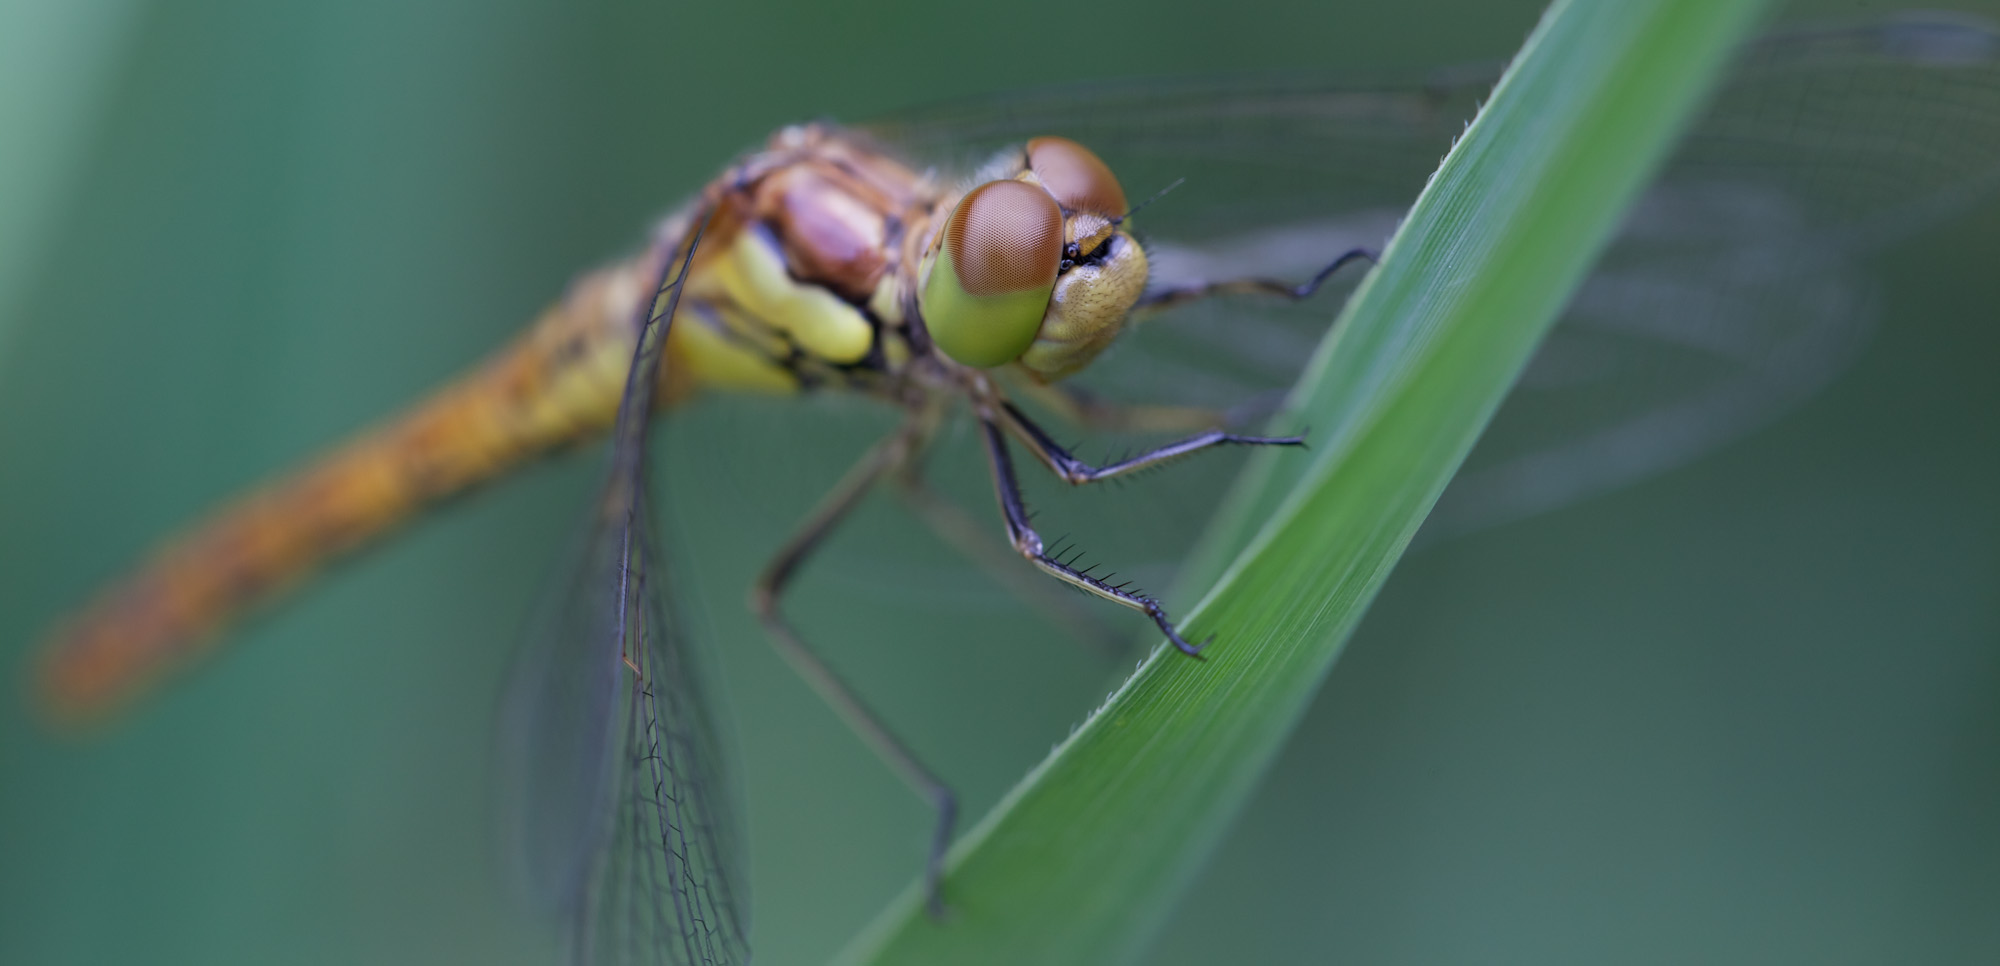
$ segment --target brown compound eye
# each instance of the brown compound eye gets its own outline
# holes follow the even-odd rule
[[[949,218],[918,299],[926,326],[936,346],[954,360],[970,366],[991,367],[1013,361],[1031,345],[1043,320],[1061,263],[1064,242],[1062,214],[1048,192],[1022,181],[987,182],[967,194]]]
[[[987,296],[1052,286],[1064,243],[1061,214],[1045,192],[1018,181],[996,181],[975,188],[960,202],[947,227],[944,240],[957,269],[958,279],[970,295]]]
[[[1127,202],[1121,186],[1109,167],[1095,154],[1076,142],[1061,137],[1038,137],[1026,144],[1029,166],[1045,188],[1067,211],[1092,213],[1114,220],[1127,213]]]

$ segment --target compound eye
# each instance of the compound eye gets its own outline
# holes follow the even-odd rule
[[[947,223],[920,296],[921,312],[934,344],[953,360],[969,366],[992,367],[1012,362],[1031,346],[1043,321],[1061,263],[1064,240],[1062,213],[1048,192],[1034,185],[1011,180],[986,183],[966,194]]]
[[[1076,142],[1060,137],[1040,137],[1029,141],[1026,147],[1029,165],[1049,193],[1068,211],[1092,213],[1114,220],[1127,213],[1127,201],[1119,182],[1108,166],[1095,154]]]

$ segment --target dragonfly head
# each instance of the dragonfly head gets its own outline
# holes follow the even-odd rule
[[[1121,185],[1102,160],[1076,142],[1046,136],[1029,141],[1005,176],[974,187],[960,199],[925,256],[919,275],[919,307],[933,342],[947,357],[966,365],[989,368],[1015,362],[1040,379],[1051,382],[1080,370],[1115,339],[1145,287],[1148,266],[1143,250],[1123,226],[1128,208]]]

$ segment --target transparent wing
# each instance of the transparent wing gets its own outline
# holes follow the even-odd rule
[[[1859,25],[1787,30],[1753,44],[1572,305],[1434,513],[1424,536],[1431,540],[1543,511],[1683,463],[1774,418],[1819,390],[1857,355],[1878,308],[1865,262],[1870,253],[1959,212],[2000,182],[2000,41],[1990,23],[1929,14]],[[1135,217],[1152,253],[1156,286],[1250,276],[1302,280],[1346,248],[1383,242],[1498,74],[1475,67],[1401,84],[1323,77],[1101,85],[950,104],[892,118],[872,128],[879,137],[937,165],[959,165],[1036,134],[1069,135],[1101,152],[1137,199],[1184,176],[1188,182]],[[1337,306],[1338,293],[1302,306],[1249,297],[1210,300],[1164,312],[1127,337],[1079,380],[1111,399],[1236,409],[1289,387]]]
[[[642,497],[635,527],[631,589],[637,600],[626,650],[631,662],[620,697],[625,733],[619,742],[611,827],[590,910],[581,924],[578,961],[612,963],[732,964],[748,962],[746,906],[739,894],[742,853],[735,824],[739,808],[721,767],[723,760],[702,668],[668,605],[664,559],[653,552],[650,519]]]
[[[577,560],[517,662],[502,717],[501,756],[506,825],[521,882],[531,902],[563,924],[573,963],[724,964],[748,962],[736,807],[698,653],[673,608],[669,574],[655,545],[647,497],[645,446],[661,351],[679,287],[677,279],[647,308],[655,314],[636,320],[640,337],[612,439],[611,469]],[[666,232],[653,253],[658,278],[677,265],[681,232]]]

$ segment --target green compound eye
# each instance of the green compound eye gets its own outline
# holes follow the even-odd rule
[[[933,342],[944,354],[961,364],[983,368],[1003,365],[1016,359],[1032,345],[1046,313],[1061,261],[1064,238],[1062,214],[1055,200],[1043,188],[1012,180],[987,183],[966,194],[950,217],[920,296],[921,311]]]

